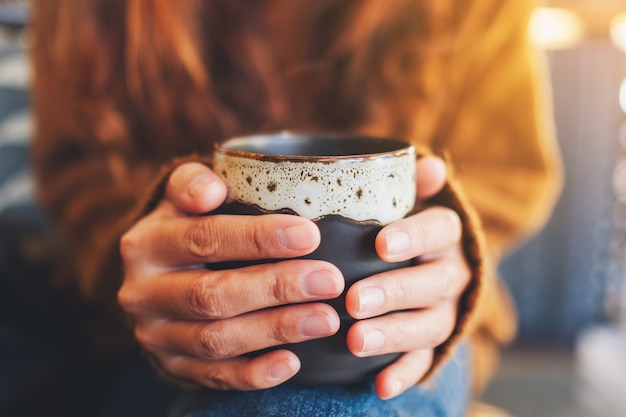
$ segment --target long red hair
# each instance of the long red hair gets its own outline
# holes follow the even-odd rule
[[[76,140],[97,140],[104,146],[142,159],[164,159],[191,151],[208,152],[214,142],[233,135],[281,129],[329,131],[362,131],[426,141],[437,118],[446,87],[441,81],[447,48],[451,45],[449,1],[437,0],[338,0],[288,1],[266,0],[251,2],[239,0],[35,0],[35,62],[38,68],[35,81],[35,101],[49,128],[51,124]],[[45,77],[53,77],[54,87]]]

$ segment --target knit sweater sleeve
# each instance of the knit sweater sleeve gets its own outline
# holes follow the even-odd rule
[[[528,25],[533,2],[488,0],[476,3],[463,12],[469,16],[461,17],[459,40],[454,56],[450,63],[450,76],[448,82],[449,100],[439,133],[433,147],[443,153],[454,168],[455,176],[467,193],[470,202],[479,213],[491,252],[498,257],[512,248],[523,238],[534,232],[545,223],[559,190],[560,182],[560,167],[553,123],[546,68],[540,55],[531,43],[528,33]]]

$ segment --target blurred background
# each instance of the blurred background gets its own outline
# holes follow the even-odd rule
[[[532,18],[529,34],[538,47],[545,51],[550,72],[558,138],[563,157],[566,180],[562,195],[547,227],[506,259],[500,272],[509,285],[519,310],[520,330],[518,340],[504,353],[501,369],[487,390],[487,399],[518,417],[626,417],[626,31],[626,0],[550,0],[542,2]],[[27,1],[0,1],[0,220],[10,230],[21,225],[34,233],[0,237],[0,247],[4,253],[25,256],[35,272],[46,265],[45,223],[33,202],[31,174],[29,168],[28,145],[32,130],[28,93],[29,70],[26,55],[28,47],[25,26],[28,14]],[[0,404],[21,383],[29,383],[18,358],[0,355],[0,367],[5,375],[0,380]],[[5,321],[10,313],[10,297],[0,286],[0,350],[19,351],[20,335]],[[0,259],[0,273],[14,258],[6,254],[10,259]]]
[[[565,169],[565,183],[562,195],[547,227],[505,260],[500,271],[510,287],[519,311],[520,331],[517,341],[505,354],[500,372],[489,388],[487,399],[521,417],[626,417],[626,185],[626,0],[547,0],[534,14],[528,33],[547,56],[552,84],[556,126]]]

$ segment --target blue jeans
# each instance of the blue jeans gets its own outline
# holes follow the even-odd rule
[[[174,408],[172,417],[289,417],[297,416],[316,417],[339,417],[348,416],[371,417],[464,417],[469,398],[469,374],[470,368],[468,346],[461,345],[436,376],[426,387],[420,386],[413,387],[397,398],[385,401],[377,398],[371,381],[357,384],[304,387],[285,384],[271,389],[247,392],[206,390],[187,394],[179,400]]]

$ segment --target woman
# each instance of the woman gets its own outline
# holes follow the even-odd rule
[[[492,369],[494,346],[512,339],[514,328],[511,307],[496,276],[496,262],[514,243],[543,224],[558,187],[556,150],[537,84],[537,72],[525,31],[531,7],[524,1],[337,1],[296,2],[289,0],[238,1],[40,0],[35,2],[35,99],[37,119],[36,156],[41,201],[64,233],[73,265],[68,279],[89,309],[94,364],[111,364],[125,352],[139,345],[165,376],[213,390],[234,389],[234,394],[203,393],[204,407],[242,415],[242,399],[292,411],[294,396],[319,411],[339,401],[343,410],[371,400],[380,414],[424,405],[427,396],[450,406],[445,415],[460,415],[465,407],[469,368],[460,357],[471,340],[473,386],[478,393]],[[213,143],[238,135],[285,129],[408,138],[427,154],[445,155],[446,167],[435,157],[421,159],[418,191],[423,211],[384,229],[376,240],[380,257],[390,260],[420,258],[416,265],[392,276],[369,277],[347,292],[347,310],[360,321],[349,330],[347,344],[355,355],[366,356],[398,351],[405,354],[376,377],[371,393],[364,384],[355,394],[343,387],[312,390],[281,385],[298,371],[299,359],[284,349],[249,360],[243,354],[269,346],[327,336],[337,331],[337,314],[322,303],[290,304],[332,298],[343,291],[341,278],[332,266],[314,261],[287,262],[219,276],[198,266],[210,261],[238,258],[295,257],[312,251],[320,238],[312,224],[294,216],[225,219],[210,213],[224,201],[225,188],[209,168]],[[259,290],[257,298],[238,299],[243,285],[280,288],[272,294]],[[312,271],[322,271],[324,285],[312,288],[306,278]],[[434,380],[434,392],[415,385]],[[134,334],[127,329],[125,312],[132,321]],[[380,318],[383,312],[403,310]]]

